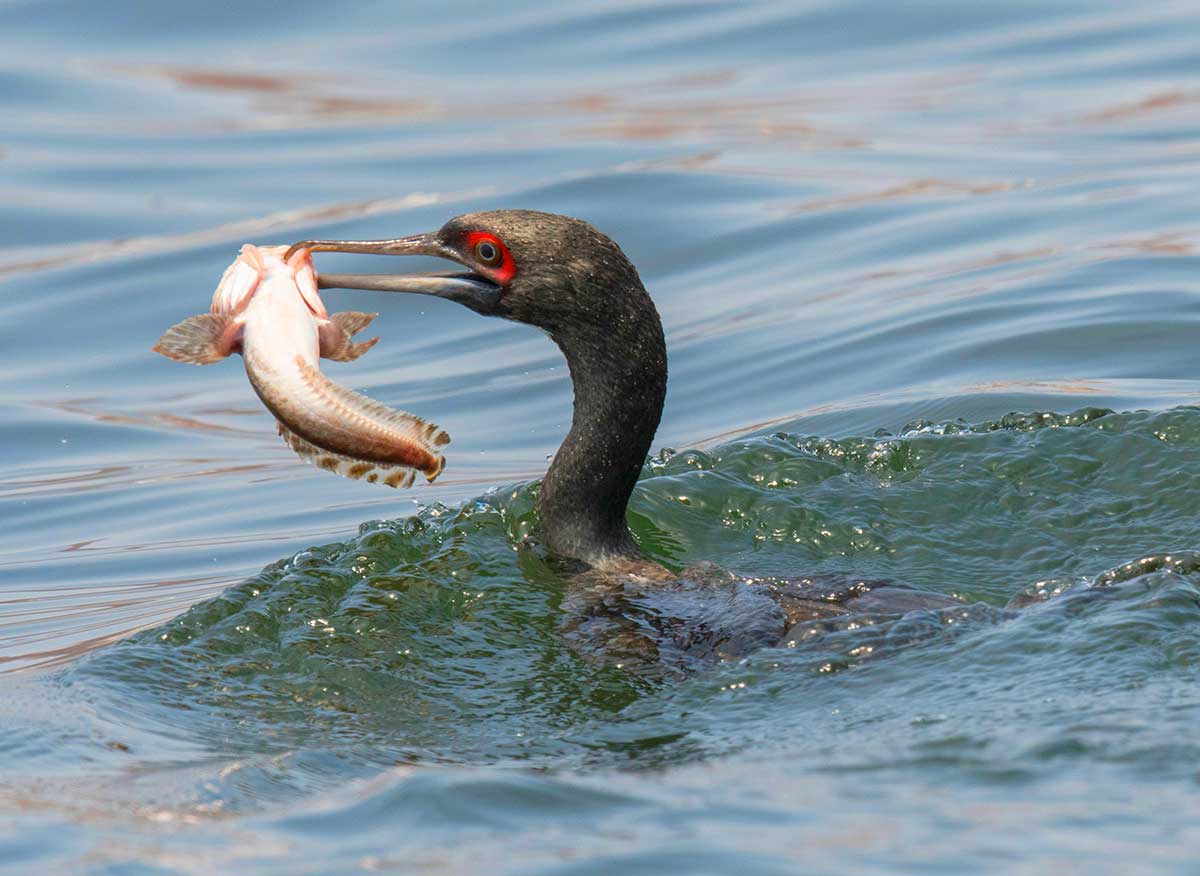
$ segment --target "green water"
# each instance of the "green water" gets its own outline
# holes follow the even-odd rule
[[[1191,3],[696,3],[410,8],[379,4],[89,4],[0,2],[0,872],[92,874],[369,874],[1193,873],[1199,845],[1200,355],[1200,17]],[[187,369],[148,352],[163,328],[200,309],[240,243],[420,233],[464,211],[522,206],[583,216],[616,239],[637,265],[663,317],[672,368],[663,423],[630,508],[630,524],[647,555],[675,570],[713,562],[753,582],[706,602],[687,589],[631,605],[635,623],[753,624],[758,588],[795,574],[881,579],[962,598],[961,607],[813,622],[745,658],[670,666],[612,665],[572,646],[572,583],[538,545],[532,510],[537,482],[569,423],[571,389],[560,355],[540,332],[416,297],[329,291],[330,308],[376,310],[382,342],[358,363],[327,366],[333,378],[441,424],[454,437],[438,484],[400,493],[332,477],[295,460],[248,387],[239,362]],[[322,270],[371,270],[330,254]]]
[[[781,809],[780,784],[816,785],[820,832],[848,818],[871,838],[919,786],[1025,807],[1029,798],[1053,809],[1060,784],[1178,789],[1180,766],[1196,757],[1194,668],[1200,656],[1200,553],[1188,552],[1200,458],[1200,408],[1126,414],[1087,407],[1067,415],[1025,414],[969,425],[963,421],[911,423],[893,435],[834,439],[781,431],[701,451],[662,454],[648,465],[633,506],[635,530],[649,555],[674,566],[716,555],[759,577],[805,570],[888,577],[964,598],[967,606],[902,615],[867,615],[808,625],[786,645],[673,682],[596,665],[569,650],[562,637],[564,581],[530,540],[532,487],[504,488],[456,508],[437,504],[406,520],[365,522],[356,537],[300,552],[170,621],[83,660],[61,676],[69,695],[90,701],[107,730],[80,749],[101,763],[146,758],[134,782],[160,793],[164,770],[170,777],[173,816],[245,813],[316,794],[320,810],[273,819],[268,829],[292,843],[316,842],[336,862],[346,833],[404,856],[444,855],[451,835],[472,838],[449,859],[474,866],[551,831],[529,854],[558,856],[603,823],[620,838],[633,818],[650,848],[679,830],[676,819],[733,822],[767,858],[792,859],[780,816],[806,837],[810,803],[793,787]],[[645,866],[704,873],[745,866],[733,843],[728,864],[690,864],[682,849]],[[1081,842],[1094,815],[1076,799],[1052,837]],[[1108,829],[1121,836],[1142,803],[1106,799]],[[1187,809],[1155,816],[1164,830],[1183,830]],[[706,816],[679,799],[663,804],[692,790],[710,801]],[[951,833],[931,841],[952,857],[962,838]],[[887,868],[919,865],[892,847]],[[24,754],[56,760],[48,739]],[[1002,814],[976,814],[985,832]],[[845,852],[834,848],[821,866],[835,866]],[[349,779],[367,782],[342,800]],[[1123,564],[1149,544],[1159,551]]]

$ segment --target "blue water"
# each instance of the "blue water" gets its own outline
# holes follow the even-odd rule
[[[1194,873],[1200,811],[1200,406],[1200,12],[1193,3],[760,3],[438,4],[436,11],[384,3],[82,3],[0,2],[0,871],[23,874],[692,873]],[[324,366],[335,378],[443,425],[454,437],[438,484],[400,493],[336,478],[300,463],[278,439],[236,361],[194,370],[149,353],[164,328],[199,310],[241,243],[415,234],[461,213],[502,206],[577,214],[616,238],[639,269],[663,316],[672,367],[665,416],[629,518],[647,553],[673,568],[708,560],[752,576],[845,572],[962,596],[970,607],[812,626],[786,646],[670,681],[592,664],[564,643],[562,574],[526,543],[536,482],[569,423],[571,391],[559,353],[541,333],[428,299],[329,291],[331,309],[379,310],[380,345],[358,363]],[[322,270],[366,270],[361,259],[321,255]]]

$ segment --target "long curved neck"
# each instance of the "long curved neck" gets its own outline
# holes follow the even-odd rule
[[[599,567],[621,560],[640,556],[626,523],[626,508],[661,419],[667,379],[666,351],[661,322],[653,304],[640,285],[629,309],[613,318],[602,330],[577,326],[551,333],[566,357],[574,388],[574,410],[571,429],[552,462],[538,494],[537,507],[542,535],[551,552]]]

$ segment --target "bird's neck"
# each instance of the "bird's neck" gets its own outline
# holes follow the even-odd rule
[[[667,374],[666,353],[661,323],[648,295],[633,313],[601,331],[553,332],[552,336],[565,354],[574,387],[574,410],[571,429],[550,466],[538,495],[537,510],[543,539],[552,553],[582,561],[599,568],[640,555],[626,524],[626,508],[658,426],[665,396]]]

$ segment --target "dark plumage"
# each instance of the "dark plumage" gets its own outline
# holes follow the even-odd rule
[[[478,313],[526,323],[545,330],[565,355],[575,390],[573,424],[549,467],[536,501],[541,536],[550,553],[579,563],[567,601],[567,633],[580,651],[627,666],[687,669],[698,660],[736,657],[756,648],[788,641],[794,629],[858,610],[890,614],[959,604],[949,597],[842,575],[784,578],[752,583],[706,563],[677,575],[641,556],[626,523],[626,507],[660,422],[667,382],[666,348],[660,318],[633,265],[613,240],[579,219],[534,211],[504,210],[458,216],[433,233],[386,241],[305,241],[293,247],[354,252],[433,255],[457,261],[468,273],[441,275],[321,275],[320,286],[423,293],[456,301]]]
[[[661,419],[667,380],[666,348],[660,318],[634,267],[615,243],[587,223],[567,217],[529,211],[502,211],[462,216],[450,221],[438,235],[451,241],[467,229],[485,229],[506,243],[518,270],[493,314],[546,330],[565,355],[575,392],[572,426],[550,466],[539,493],[537,507],[543,538],[551,552],[599,567],[640,556],[626,524],[626,507]]]

